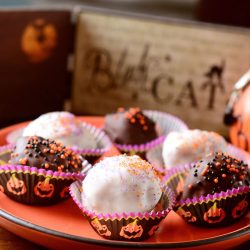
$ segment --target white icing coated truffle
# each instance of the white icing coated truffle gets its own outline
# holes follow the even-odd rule
[[[161,198],[162,192],[160,180],[152,166],[147,162],[143,160],[138,156],[130,156],[120,155],[118,156],[108,157],[95,165],[88,173],[82,184],[83,191],[82,194],[82,200],[83,206],[87,209],[97,213],[110,214],[114,213],[147,212],[153,210],[155,206]]]
[[[42,115],[27,125],[23,132],[23,136],[34,136],[34,135],[54,140],[61,143],[66,146],[71,147],[83,148],[87,149],[92,148],[96,148],[96,143],[92,135],[84,130],[81,122],[72,114],[68,112],[51,112]]]
[[[163,145],[163,149],[162,154],[165,166],[168,169],[175,166],[182,165],[188,163],[196,162],[202,159],[206,155],[213,152],[220,151],[224,151],[227,147],[227,143],[223,137],[218,134],[214,132],[204,131],[196,129],[194,130],[188,130],[180,132],[171,132],[166,138]]]

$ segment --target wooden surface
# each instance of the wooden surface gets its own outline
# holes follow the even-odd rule
[[[0,249],[3,250],[40,250],[44,250],[47,249],[40,246],[39,246],[21,238],[15,235],[0,227]]]

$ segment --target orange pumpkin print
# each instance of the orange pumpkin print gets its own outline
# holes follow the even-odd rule
[[[244,214],[248,207],[248,202],[245,200],[243,200],[240,202],[233,208],[232,213],[233,218],[237,218]]]
[[[91,224],[97,231],[101,236],[105,236],[107,237],[111,236],[111,232],[110,231],[107,227],[106,225],[102,225],[98,219],[96,217],[95,219],[91,221]]]
[[[0,185],[0,192],[3,192],[4,194],[4,189],[2,185]]]
[[[190,211],[185,211],[183,208],[179,207],[177,211],[175,212],[182,217],[185,221],[190,222],[196,222],[197,218],[196,217],[192,215]]]
[[[157,231],[159,227],[159,226],[160,225],[154,225],[149,231],[148,233],[150,237],[151,236],[156,232],[154,231]]]
[[[56,29],[53,24],[46,22],[43,18],[39,18],[28,24],[23,33],[21,40],[21,48],[23,52],[27,55],[31,63],[39,63],[44,61],[50,57],[53,51],[57,44],[57,33]]]
[[[69,197],[69,187],[67,186],[68,187],[64,187],[60,193],[60,197],[63,198]]]
[[[235,117],[235,121],[231,126],[229,132],[231,142],[235,145],[245,150],[250,152],[250,85],[248,85],[244,91],[240,96],[234,107],[233,112],[233,117]]]
[[[7,189],[9,192],[19,196],[20,195],[22,195],[26,193],[27,189],[25,185],[24,181],[18,179],[15,174],[12,174],[10,178],[7,182],[7,186],[6,184]]]
[[[127,239],[138,238],[140,238],[142,236],[143,230],[142,226],[137,224],[137,220],[134,220],[134,221],[121,228],[120,235],[121,236]]]
[[[50,177],[46,177],[44,181],[39,181],[34,188],[34,193],[38,196],[42,198],[48,198],[52,196],[54,192],[54,185],[50,183],[49,183],[51,178]]]
[[[226,215],[225,211],[221,208],[219,208],[217,207],[217,203],[215,202],[211,208],[206,212],[204,214],[203,219],[207,222],[211,224],[211,223],[213,224],[214,223],[218,223],[224,220]]]

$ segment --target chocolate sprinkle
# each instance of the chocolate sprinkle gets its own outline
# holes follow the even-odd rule
[[[47,170],[62,172],[80,172],[82,167],[82,162],[81,158],[72,151],[61,144],[49,139],[45,139],[41,137],[35,136],[30,137],[23,137],[18,140],[16,146],[12,154],[9,162],[10,164],[31,166],[39,168],[44,168]]]
[[[218,193],[222,191],[227,191],[228,189],[237,188],[243,186],[250,186],[250,172],[246,165],[241,161],[223,153],[218,152],[208,156],[204,159],[196,164],[195,168],[191,168],[190,172],[187,177],[185,181],[184,190],[181,197],[183,199],[191,198],[195,197],[199,197],[203,195]],[[192,185],[192,189],[188,188]]]

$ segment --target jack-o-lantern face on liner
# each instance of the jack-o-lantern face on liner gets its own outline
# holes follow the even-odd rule
[[[154,225],[149,231],[148,233],[150,237],[151,236],[158,230],[159,226],[160,225]]]
[[[195,216],[192,215],[190,211],[186,211],[182,208],[180,206],[176,212],[178,214],[181,216],[182,216],[183,219],[188,222],[196,222],[196,220],[197,220]]]
[[[102,225],[98,219],[96,217],[92,222],[91,220],[91,225],[95,228],[100,235],[109,237],[110,235],[111,237],[111,232],[109,230],[106,225]]]
[[[137,220],[134,221],[121,228],[120,235],[121,236],[128,239],[136,238],[140,238],[143,232],[143,230],[142,226],[137,224]]]
[[[233,218],[237,218],[244,214],[246,211],[248,207],[248,202],[245,200],[243,200],[239,202],[234,208],[232,212],[232,214]]]
[[[69,187],[67,186],[68,187],[64,187],[60,193],[60,197],[62,198],[66,198],[70,196],[69,191]]]
[[[39,181],[35,187],[34,188],[34,193],[38,196],[42,198],[48,198],[52,196],[54,192],[54,185],[50,183],[50,177],[46,177],[44,181]]]
[[[53,24],[49,23],[44,19],[40,18],[38,18],[26,26],[23,32],[21,40],[21,49],[24,54],[28,57],[30,62],[35,63],[40,63],[46,60],[52,55],[53,51],[57,44],[57,39],[58,35],[55,27]]]
[[[7,182],[6,186],[8,191],[13,194],[18,196],[22,195],[26,193],[27,189],[23,180],[19,180],[16,176],[15,174],[12,174],[10,178]]]
[[[221,208],[218,208],[216,202],[215,202],[211,208],[206,212],[205,212],[203,217],[206,222],[211,224],[216,223],[218,223],[224,220],[226,216],[226,215],[225,211]]]

